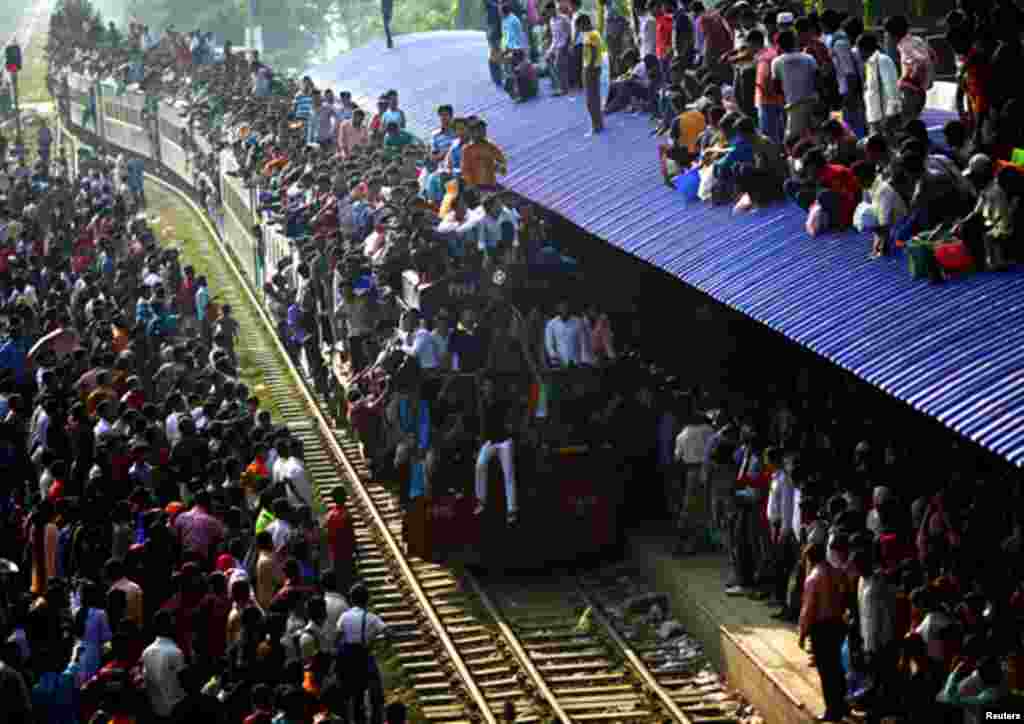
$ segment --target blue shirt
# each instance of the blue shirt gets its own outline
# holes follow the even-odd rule
[[[398,110],[388,109],[381,115],[382,127],[386,128],[389,124],[393,122],[398,124],[399,128],[404,129],[406,125],[404,112]]]
[[[307,95],[297,95],[294,101],[293,108],[293,113],[296,118],[306,120],[312,117],[313,113],[313,100],[311,96]]]
[[[445,183],[443,183],[442,177],[440,172],[435,172],[427,175],[425,187],[423,191],[423,197],[427,200],[439,204],[442,202],[446,193]]]
[[[730,141],[731,145],[730,149],[720,160],[716,162],[716,172],[732,171],[740,163],[754,163],[754,150],[752,144],[740,136],[737,136]]]
[[[9,337],[0,342],[0,369],[8,369],[12,371],[17,384],[23,385],[29,382],[29,378],[27,370],[27,359],[28,345],[26,339]]]
[[[371,223],[372,207],[365,200],[358,200],[352,204],[352,224],[354,229],[358,231],[368,229]]]
[[[456,138],[453,142],[449,149],[449,157],[452,173],[456,174],[460,174],[461,165],[462,143],[461,139]]]
[[[207,286],[199,286],[195,294],[196,319],[200,321],[205,321],[207,309],[209,302],[209,292]]]
[[[433,131],[431,139],[431,149],[432,153],[437,154],[447,153],[457,138],[450,129],[446,130],[437,129]]]
[[[505,50],[524,50],[526,46],[526,41],[521,22],[515,14],[509,13],[502,21],[503,43]]]

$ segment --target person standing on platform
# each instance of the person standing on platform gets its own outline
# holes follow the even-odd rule
[[[809,637],[815,665],[818,671],[826,707],[825,711],[817,720],[824,722],[840,722],[849,711],[845,699],[846,688],[841,659],[841,649],[846,630],[843,620],[843,601],[841,575],[827,562],[825,545],[815,543],[807,547],[805,557],[809,572],[804,585],[799,623],[799,644],[802,649]]]
[[[587,137],[604,132],[604,119],[602,105],[600,82],[602,70],[602,62],[605,51],[603,42],[599,34],[594,30],[589,15],[581,14],[577,21],[577,32],[582,40],[583,53],[582,68],[582,79],[586,102],[591,121],[591,131]]]
[[[781,464],[773,474],[768,500],[769,542],[774,555],[770,556],[774,563],[774,602],[785,609],[787,598],[787,591],[790,573],[796,561],[797,551],[797,540],[794,522],[794,492],[793,475],[796,468],[796,453],[788,452],[781,455],[779,461],[769,461],[776,465]]]
[[[696,528],[691,520],[693,498],[704,493],[702,486],[705,475],[705,452],[715,432],[705,414],[697,412],[691,414],[691,418],[684,426],[675,441],[675,458],[682,471],[681,490],[678,496],[679,505],[677,523],[679,535],[678,552],[691,555],[697,551]],[[710,521],[705,521],[703,525],[710,525]]]

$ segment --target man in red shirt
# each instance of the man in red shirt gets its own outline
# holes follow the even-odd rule
[[[337,590],[345,591],[355,582],[356,542],[355,532],[352,519],[345,506],[347,494],[343,486],[336,486],[332,492],[333,503],[324,522],[328,532],[329,557],[336,576]]]
[[[848,167],[836,164],[828,164],[823,149],[815,147],[808,150],[802,155],[802,179],[790,178],[783,184],[786,196],[806,209],[814,202],[819,204],[827,214],[829,230],[837,230],[847,228],[852,225],[853,215],[861,193],[860,183],[855,174]],[[818,189],[817,194],[810,198],[805,192],[809,184],[814,184]]]
[[[722,59],[725,55],[734,49],[733,29],[725,18],[715,10],[705,8],[703,2],[694,2],[691,6],[699,36],[703,38],[703,45],[698,50],[702,57],[702,67],[710,73],[716,83],[732,83],[732,67]]]
[[[663,0],[660,4],[656,18],[656,41],[655,52],[660,65],[662,77],[667,79],[670,62],[672,58],[674,19],[673,15],[674,3],[670,1],[667,2]]]

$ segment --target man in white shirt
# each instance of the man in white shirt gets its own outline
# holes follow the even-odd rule
[[[324,592],[324,597],[326,616],[321,628],[325,643],[328,651],[333,653],[339,633],[339,624],[341,616],[349,609],[348,600],[337,591],[337,577],[333,570],[326,570],[321,575],[321,588]]]
[[[653,9],[654,3],[652,2],[645,7],[640,19],[639,27],[640,31],[640,58],[641,62],[649,55],[656,56],[656,20],[653,13]]]
[[[563,301],[558,303],[556,316],[549,320],[545,329],[545,350],[550,363],[554,368],[565,368],[580,364],[580,336],[582,332],[580,321],[577,317],[569,315],[569,306],[567,302]]]
[[[318,653],[333,653],[328,647],[324,625],[327,617],[326,603],[323,598],[315,597],[308,601],[306,607],[308,621],[298,635],[299,648],[304,666],[308,668]]]
[[[677,524],[680,537],[680,551],[689,554],[696,552],[695,536],[696,532],[695,527],[690,524],[690,513],[694,497],[706,479],[705,472],[705,451],[715,432],[705,414],[695,414],[680,432],[675,441],[675,459],[682,469],[682,490],[678,499],[681,501],[677,519]]]
[[[775,561],[776,565],[774,594],[776,602],[785,609],[787,598],[786,594],[790,572],[796,560],[797,552],[797,534],[795,530],[795,490],[792,479],[796,463],[795,453],[787,453],[784,457],[777,452],[773,452],[773,458],[769,462],[779,468],[773,474],[767,505],[767,514],[770,530],[769,543],[775,551]],[[783,464],[779,467],[780,457]]]
[[[277,447],[280,458],[274,463],[273,478],[275,484],[282,484],[286,489],[289,502],[294,506],[304,505],[312,506],[312,494],[311,485],[303,463],[300,458],[296,456],[297,448],[290,441],[282,440]]]
[[[436,340],[427,329],[418,311],[410,310],[407,314],[407,323],[412,327],[410,331],[403,333],[403,340],[401,346],[402,351],[411,356],[416,358],[422,370],[437,370],[441,364],[441,353]]]
[[[338,636],[342,654],[338,658],[339,674],[344,677],[355,705],[356,718],[360,719],[365,691],[369,690],[374,709],[378,710],[372,720],[380,722],[383,705],[383,692],[378,668],[370,650],[374,641],[389,634],[383,619],[367,610],[369,595],[364,584],[355,584],[349,596],[353,606],[342,614],[338,623]]]
[[[154,617],[155,641],[143,651],[141,659],[144,679],[152,710],[158,719],[166,719],[171,716],[175,707],[187,697],[179,678],[179,673],[185,669],[185,659],[183,653],[174,640],[174,624],[171,614],[166,611],[158,611]]]
[[[457,227],[457,233],[466,237],[476,240],[479,250],[486,253],[494,253],[499,243],[515,244],[518,218],[498,201],[497,196],[492,196],[485,199],[481,206],[468,212],[466,221]]]

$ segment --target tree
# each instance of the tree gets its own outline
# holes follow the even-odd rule
[[[483,28],[482,0],[395,0],[392,30],[397,33],[406,33],[451,30],[462,27],[477,29]],[[343,33],[341,37],[349,48],[355,48],[383,35],[383,24],[380,0],[335,0],[334,15]]]

